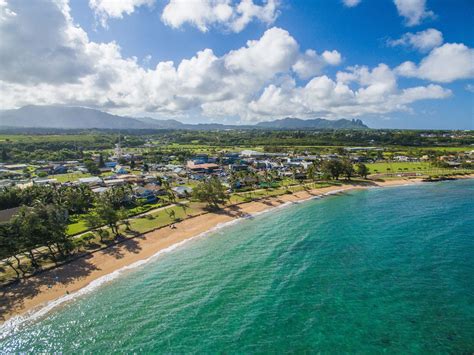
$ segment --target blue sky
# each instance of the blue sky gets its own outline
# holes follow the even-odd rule
[[[39,58],[46,52],[59,56],[44,58],[68,69],[51,75],[38,64],[22,63],[26,68],[19,68],[17,62],[5,76],[0,69],[0,86],[10,93],[1,103],[6,107],[16,107],[25,104],[60,104],[90,106],[114,113],[163,118],[173,117],[186,122],[214,122],[249,123],[289,116],[308,118],[360,118],[372,127],[474,129],[474,3],[470,0],[326,0],[299,1],[279,0],[88,0],[38,0],[43,6],[33,11],[24,1],[7,0],[0,30],[6,31],[8,45],[0,46],[0,53],[15,50],[26,57]],[[57,10],[58,23],[51,29],[39,19],[50,4],[50,15]],[[14,28],[27,23],[43,29],[25,35]],[[18,93],[37,89],[28,99]],[[27,49],[25,43],[45,42]],[[63,50],[66,47],[73,54],[68,58]],[[24,44],[20,49],[14,42]],[[8,10],[18,16],[9,16]]]

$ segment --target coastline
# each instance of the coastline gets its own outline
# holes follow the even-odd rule
[[[16,324],[16,320],[21,323],[21,315],[38,317],[43,315],[56,306],[87,292],[116,277],[124,271],[147,262],[161,254],[172,250],[193,239],[206,234],[228,223],[281,206],[331,194],[357,189],[409,185],[420,183],[422,179],[397,179],[380,182],[375,182],[371,185],[344,184],[289,194],[241,204],[237,206],[229,206],[220,211],[205,214],[176,223],[176,229],[162,228],[122,243],[30,278],[21,281],[2,290],[2,300],[0,304],[0,324],[4,322]],[[465,178],[473,178],[472,174]]]

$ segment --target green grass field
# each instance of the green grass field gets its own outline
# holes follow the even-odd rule
[[[431,164],[427,162],[395,162],[391,163],[378,163],[366,164],[369,169],[371,174],[388,174],[407,173],[411,173],[415,172],[430,176],[437,175],[442,175],[458,173],[472,173],[473,169],[464,169],[442,168],[436,167]]]
[[[202,204],[195,203],[191,203],[184,209],[179,206],[173,206],[152,214],[138,218],[131,219],[131,229],[136,232],[143,233],[162,226],[172,223],[174,220],[170,216],[170,212],[174,211],[176,219],[183,219],[189,216],[195,215],[203,212]]]
[[[430,163],[426,162],[394,162],[388,163],[384,162],[382,163],[372,163],[366,164],[370,171],[370,173],[379,173],[414,172],[421,172],[432,169]]]
[[[30,143],[47,142],[92,142],[96,140],[97,135],[85,134],[72,134],[44,135],[33,135],[11,134],[0,134],[0,142],[26,142]]]
[[[50,179],[55,179],[59,182],[61,183],[70,182],[76,181],[81,178],[91,177],[93,175],[86,173],[82,173],[79,172],[75,173],[71,173],[61,174],[51,175],[47,177]]]
[[[85,173],[75,172],[73,173],[59,174],[53,175],[49,175],[48,178],[51,179],[56,179],[61,183],[78,181],[81,178],[85,178],[93,176],[89,173]],[[100,177],[104,177],[108,176],[113,175],[113,172],[105,172],[100,175]],[[138,172],[135,174],[139,174],[142,172]]]

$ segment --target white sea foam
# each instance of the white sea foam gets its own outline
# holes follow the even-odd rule
[[[149,262],[166,253],[168,253],[182,246],[191,241],[208,235],[219,230],[238,223],[247,219],[251,219],[255,217],[275,210],[284,208],[310,200],[316,199],[336,194],[348,190],[349,189],[340,189],[317,195],[298,201],[290,201],[268,209],[258,212],[250,213],[227,222],[220,223],[206,231],[184,240],[159,251],[148,258],[137,261],[129,265],[123,267],[109,274],[100,277],[92,281],[87,285],[76,292],[68,294],[47,303],[37,308],[35,308],[21,315],[14,316],[0,325],[0,340],[1,340],[13,334],[19,330],[25,325],[41,318],[55,308],[63,304],[90,293],[104,284],[109,282],[115,279],[125,272],[139,267]]]

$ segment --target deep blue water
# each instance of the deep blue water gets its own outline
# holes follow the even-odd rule
[[[453,182],[357,191],[348,194],[310,201],[260,215],[196,239],[177,249],[131,271],[87,294],[54,309],[42,318],[25,324],[14,332],[7,332],[4,326],[0,348],[4,352],[23,351],[108,353],[113,352],[188,352],[270,353],[294,352],[353,353],[473,353],[474,346],[474,179]]]

